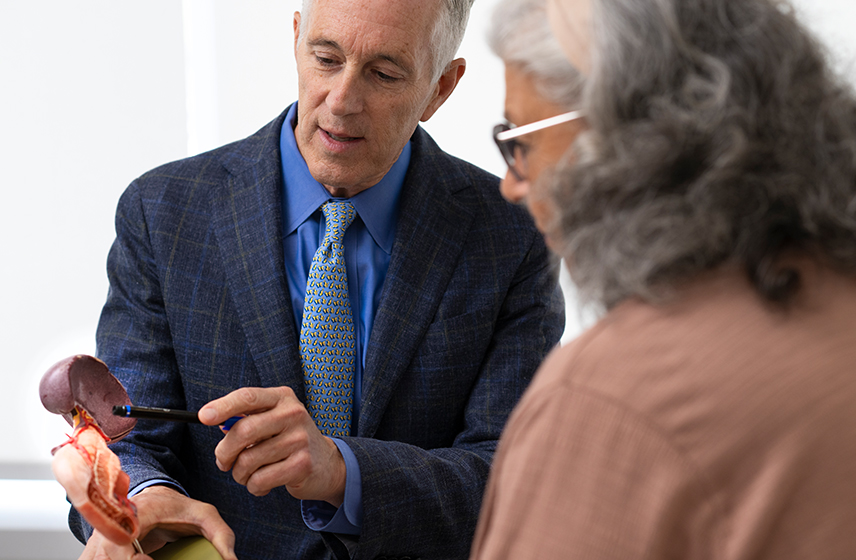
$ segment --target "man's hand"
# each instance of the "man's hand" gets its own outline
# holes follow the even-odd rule
[[[343,503],[346,473],[345,463],[335,443],[319,431],[305,407],[288,387],[270,388],[242,388],[207,404],[199,412],[199,418],[205,425],[220,425],[232,416],[247,415],[235,424],[216,448],[215,453],[218,468],[225,472],[231,469],[234,480],[247,487],[248,491],[257,496],[264,496],[277,486],[285,486],[289,493],[297,499],[326,501],[337,507]]]
[[[177,491],[165,486],[150,486],[132,498],[137,508],[141,531],[139,540],[144,551],[151,552],[183,536],[201,535],[210,540],[224,560],[237,560],[234,551],[234,533],[223,520],[215,507],[209,504],[189,498]],[[134,560],[142,560],[150,557],[142,555],[134,555],[133,546],[119,546],[104,537],[96,530],[89,539],[79,560],[127,560],[133,556]]]

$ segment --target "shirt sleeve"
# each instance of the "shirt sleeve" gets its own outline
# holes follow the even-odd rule
[[[326,502],[322,501],[301,500],[301,510],[305,524],[312,530],[349,535],[359,535],[362,527],[363,514],[362,491],[359,465],[351,448],[343,441],[337,438],[331,438],[337,446],[342,454],[346,467],[346,480],[344,501],[341,507],[337,508]]]
[[[129,498],[134,496],[150,486],[160,485],[169,487],[187,496],[189,496],[184,489],[170,481],[165,479],[152,479],[141,483],[129,491],[128,496]]]

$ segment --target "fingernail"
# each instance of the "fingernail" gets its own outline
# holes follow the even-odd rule
[[[217,416],[216,410],[212,408],[203,408],[198,415],[201,421],[205,423],[209,423],[214,421]]]

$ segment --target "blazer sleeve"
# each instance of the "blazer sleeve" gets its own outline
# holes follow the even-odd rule
[[[123,383],[133,403],[180,409],[186,408],[170,335],[170,331],[150,241],[150,234],[143,211],[140,191],[136,183],[132,183],[119,200],[115,223],[117,235],[109,253],[107,267],[110,286],[97,331],[97,354]],[[158,479],[184,492],[179,479],[184,471],[181,463],[171,450],[180,448],[186,426],[180,423],[162,422],[146,430],[134,430],[124,439],[110,446],[113,451],[121,455],[123,470],[129,475],[131,489],[147,481]],[[91,529],[73,508],[68,521],[73,532],[83,543],[91,534]]]
[[[502,430],[512,409],[522,395],[542,359],[558,342],[564,326],[564,303],[557,281],[557,262],[550,256],[541,236],[534,233],[528,250],[520,261],[497,318],[463,414],[463,427],[451,447],[430,449],[398,442],[367,438],[344,438],[351,447],[360,465],[363,493],[364,519],[356,558],[395,557],[464,558],[468,555],[491,462]]]

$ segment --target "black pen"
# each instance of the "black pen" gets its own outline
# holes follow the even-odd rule
[[[112,408],[113,415],[124,417],[149,419],[169,421],[197,423],[201,423],[196,412],[180,410],[152,407],[124,405],[117,405]]]
[[[197,423],[201,423],[196,412],[181,410],[152,407],[125,405],[114,405],[112,411],[113,415],[125,417],[178,422]],[[230,418],[220,427],[222,431],[227,432],[240,419],[245,416],[235,416]]]

